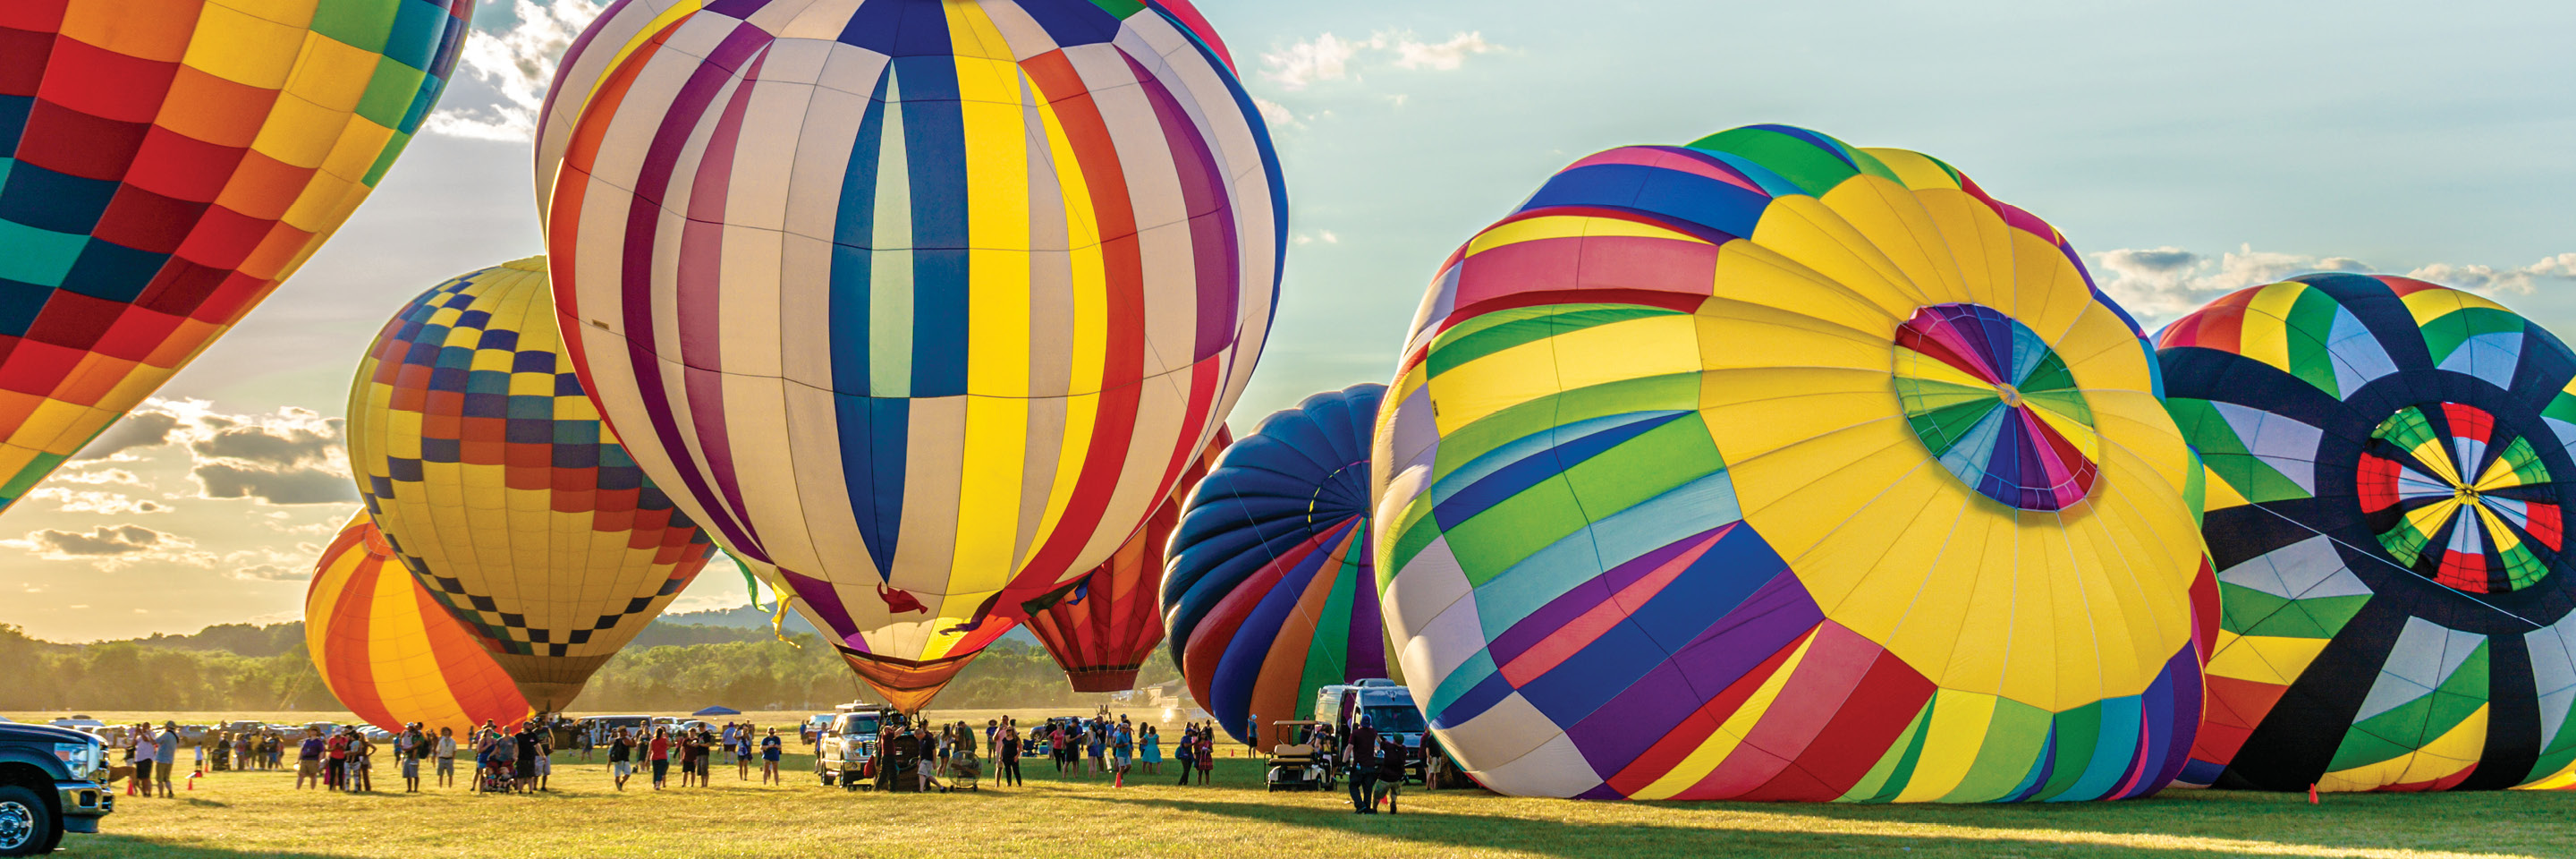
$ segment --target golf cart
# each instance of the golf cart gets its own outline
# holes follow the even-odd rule
[[[1329,790],[1335,781],[1328,755],[1308,742],[1311,734],[1328,723],[1311,720],[1284,720],[1272,722],[1270,751],[1265,778],[1268,791],[1293,790]]]

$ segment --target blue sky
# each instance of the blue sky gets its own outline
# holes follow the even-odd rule
[[[2576,51],[2576,3],[2008,2],[1264,2],[1200,0],[1273,124],[1290,190],[1292,239],[1276,330],[1235,422],[1240,429],[1312,392],[1386,377],[1424,284],[1450,250],[1570,160],[1613,145],[1684,142],[1718,129],[1767,121],[1804,125],[1859,145],[1913,148],[1940,157],[2066,232],[2108,288],[2151,326],[2226,291],[2322,266],[2406,273],[2484,291],[2563,332],[2576,332]],[[304,270],[161,392],[172,432],[75,466],[0,522],[1,592],[0,619],[64,641],[195,629],[208,623],[296,617],[314,551],[355,505],[322,479],[347,469],[328,441],[360,351],[402,301],[454,274],[539,252],[521,113],[590,6],[483,1],[476,38],[433,132],[416,140],[372,198]],[[715,568],[684,596],[684,609],[741,602],[740,579]],[[264,461],[236,444],[245,426],[290,443]],[[209,464],[262,475],[249,483],[206,480]]]

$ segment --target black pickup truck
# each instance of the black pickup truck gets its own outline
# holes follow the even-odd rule
[[[42,855],[54,851],[65,832],[96,833],[99,819],[113,810],[113,793],[101,785],[106,776],[104,743],[91,735],[56,727],[0,722],[0,856]]]

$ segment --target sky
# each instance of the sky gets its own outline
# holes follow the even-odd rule
[[[1291,240],[1275,325],[1252,385],[1230,419],[1239,432],[1311,393],[1387,378],[1425,284],[1452,249],[1575,158],[1618,145],[1685,142],[1731,126],[1781,122],[1813,128],[1857,145],[1906,147],[1935,155],[2063,230],[2107,289],[2152,328],[2231,290],[2321,268],[2409,274],[2485,293],[2563,333],[2576,333],[2576,156],[2576,4],[2557,2],[1807,2],[1444,0],[1198,0],[1269,119],[1289,187]],[[527,135],[555,57],[599,8],[583,0],[482,0],[464,61],[432,122],[343,229],[245,321],[0,522],[0,620],[52,641],[81,641],[296,619],[318,549],[357,506],[338,432],[352,372],[368,343],[401,304],[445,278],[539,252]],[[719,560],[673,606],[690,611],[744,603],[743,579]]]

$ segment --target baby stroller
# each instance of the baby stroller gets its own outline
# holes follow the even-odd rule
[[[490,793],[496,792],[507,793],[514,789],[513,764],[495,761],[488,764],[483,770],[484,776],[479,789],[483,792]]]
[[[960,749],[953,753],[948,763],[948,772],[950,779],[947,789],[977,791],[982,768],[979,758],[974,751]]]

